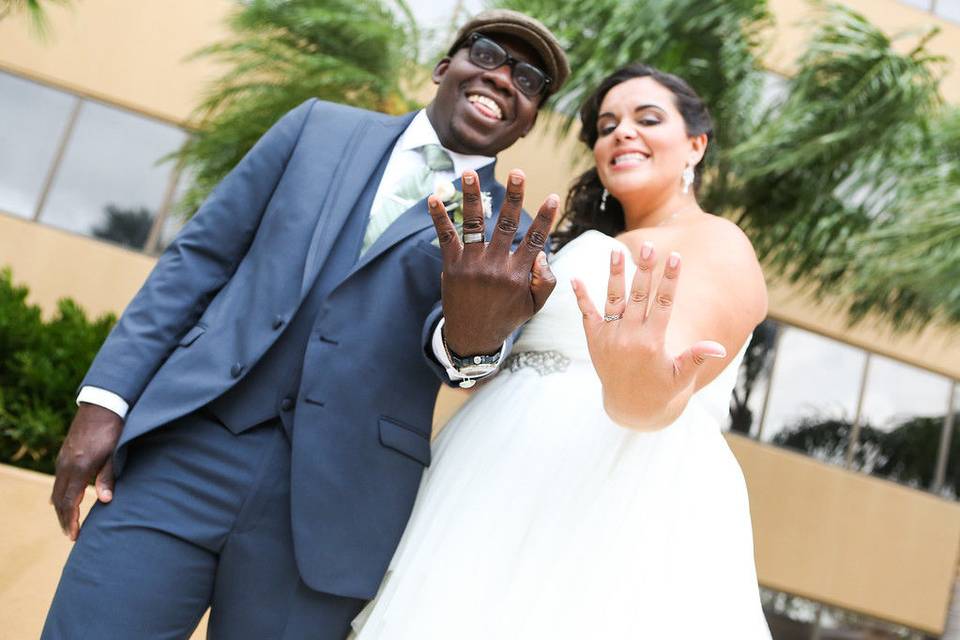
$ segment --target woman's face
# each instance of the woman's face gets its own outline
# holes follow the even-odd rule
[[[609,90],[602,102],[597,123],[598,138],[593,150],[599,176],[606,189],[627,208],[631,202],[654,204],[680,191],[682,173],[688,162],[694,165],[702,158],[706,140],[704,136],[689,138],[683,118],[676,106],[672,92],[648,76],[627,80]]]

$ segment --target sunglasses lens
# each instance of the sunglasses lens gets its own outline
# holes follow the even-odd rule
[[[532,65],[522,62],[515,65],[512,71],[512,79],[519,90],[527,95],[533,96],[539,94],[545,86],[545,78],[543,72]]]
[[[507,60],[507,53],[498,45],[494,42],[485,38],[479,38],[471,45],[469,53],[470,60],[476,65],[486,69],[494,69],[504,64]]]
[[[474,36],[469,46],[469,58],[472,63],[482,68],[489,70],[496,69],[505,64],[510,64],[512,80],[517,89],[526,95],[533,97],[541,93],[547,82],[545,73],[534,65],[512,59],[506,51],[498,44],[492,40],[481,36]]]

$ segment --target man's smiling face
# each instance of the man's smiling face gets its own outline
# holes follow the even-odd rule
[[[434,69],[433,78],[438,87],[434,100],[427,108],[428,116],[443,146],[455,152],[473,155],[494,156],[528,133],[535,122],[542,95],[531,97],[520,92],[512,82],[510,65],[505,65],[489,71],[470,62],[468,47],[460,47],[452,57],[441,60]],[[533,48],[521,39],[500,34],[486,36],[503,47],[510,56],[543,69],[543,64]]]

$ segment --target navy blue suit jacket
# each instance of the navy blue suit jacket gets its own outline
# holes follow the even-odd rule
[[[202,407],[231,389],[271,346],[298,309],[323,267],[339,229],[352,217],[369,215],[355,206],[363,190],[414,115],[394,117],[312,99],[285,115],[223,180],[167,250],[102,347],[82,384],[105,388],[123,397],[132,406],[117,448],[116,470],[122,472],[126,444],[135,438]],[[432,412],[440,382],[448,377],[430,355],[430,338],[439,318],[441,257],[424,199],[399,217],[330,292],[315,319],[315,336],[305,353],[294,415],[291,485],[294,543],[300,574],[312,589],[367,599],[374,595],[410,513],[424,465],[429,465]],[[481,187],[491,192],[495,212],[505,198],[492,164],[479,170]],[[531,220],[524,214],[516,240],[521,239]]]

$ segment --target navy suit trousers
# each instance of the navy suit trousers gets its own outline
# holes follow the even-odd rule
[[[214,420],[196,412],[132,442],[125,472],[118,480],[112,503],[95,505],[83,526],[62,576],[43,631],[42,639],[188,639],[207,607],[212,605],[208,636],[214,639],[249,640],[280,639],[343,640],[351,622],[365,602],[314,591],[302,584],[294,557],[290,511],[290,442],[278,419],[236,435]]]

